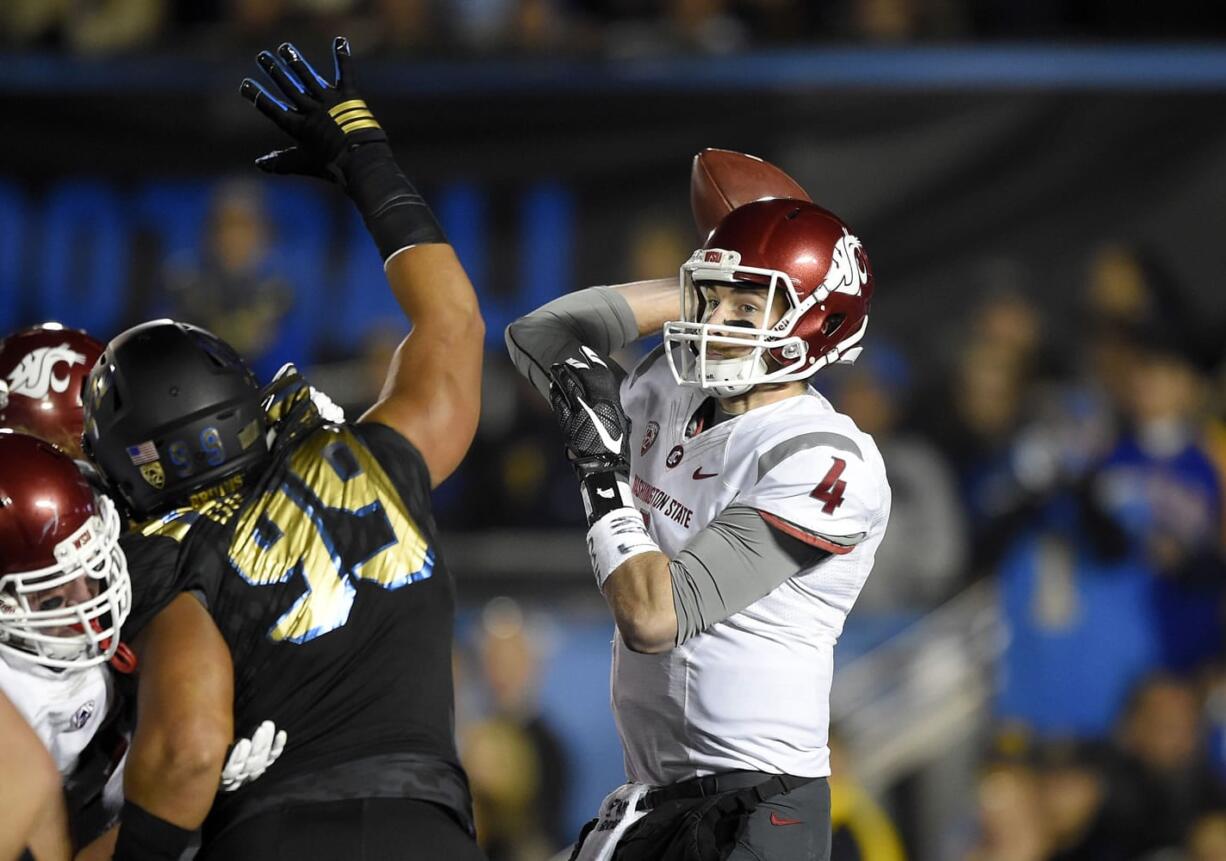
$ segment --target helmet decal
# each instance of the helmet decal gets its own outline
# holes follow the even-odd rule
[[[19,428],[48,440],[75,455],[79,454],[80,437],[83,425],[82,386],[91,369],[105,347],[86,333],[53,323],[47,323],[10,333],[0,341],[0,428]]]
[[[72,379],[67,375],[60,376],[55,373],[56,367],[65,362],[69,367],[87,363],[87,357],[71,348],[66,342],[57,346],[38,347],[24,356],[19,365],[12,370],[8,377],[9,393],[22,395],[34,399],[45,398],[49,392],[64,393],[67,389]]]
[[[845,293],[859,296],[862,286],[867,283],[869,276],[864,258],[862,246],[858,238],[850,233],[844,228],[842,237],[835,243],[831,256],[830,267],[822,286],[828,293]]]

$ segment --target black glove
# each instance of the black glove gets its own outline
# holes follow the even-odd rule
[[[388,137],[354,89],[350,60],[350,47],[346,38],[337,36],[333,44],[335,82],[330,83],[320,76],[292,44],[284,42],[277,50],[280,60],[267,50],[257,54],[257,62],[276,85],[281,94],[280,99],[249,77],[243,80],[239,92],[284,131],[298,142],[297,146],[268,153],[255,161],[258,167],[270,173],[311,175],[344,182],[343,171],[339,163],[349,150],[364,143],[387,142]]]
[[[578,475],[590,525],[610,511],[632,504],[628,489],[630,423],[620,404],[620,378],[614,363],[601,357],[589,347],[582,346],[580,355],[553,365],[550,370],[550,399],[555,416],[566,441],[566,453]]]
[[[310,175],[342,183],[358,207],[385,261],[395,252],[410,245],[447,241],[428,206],[396,164],[385,132],[354,88],[348,39],[339,35],[333,40],[334,82],[327,82],[291,43],[282,43],[276,55],[262,50],[256,60],[281,93],[280,99],[251,78],[243,79],[239,93],[297,142],[297,146],[271,152],[257,159],[256,165],[269,173]]]

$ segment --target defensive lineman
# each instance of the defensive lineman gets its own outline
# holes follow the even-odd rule
[[[855,361],[865,331],[874,282],[861,244],[840,219],[816,205],[794,199],[752,202],[731,212],[682,268],[681,289],[668,280],[586,290],[561,298],[511,325],[506,336],[515,364],[552,402],[579,477],[589,521],[588,543],[597,580],[617,622],[612,669],[612,705],[624,750],[628,784],[609,795],[572,857],[581,859],[726,857],[734,859],[826,859],[830,840],[827,731],[834,644],[869,571],[888,518],[891,495],[874,441],[807,385],[807,379],[827,364]],[[631,341],[663,330],[664,342],[622,380],[608,355]]]
[[[268,172],[308,174],[340,182],[359,210],[381,254],[389,286],[414,326],[393,359],[381,400],[353,424],[332,413],[295,371],[284,371],[263,390],[233,348],[202,329],[168,320],[142,324],[112,339],[85,387],[86,450],[142,527],[124,543],[134,581],[163,579],[167,586],[152,626],[180,606],[194,628],[187,651],[219,638],[224,652],[202,667],[215,675],[233,660],[232,689],[193,709],[194,719],[220,724],[232,693],[236,723],[267,714],[290,736],[284,755],[257,785],[214,804],[210,786],[183,780],[182,804],[166,804],[166,779],[132,761],[125,782],[150,789],[142,799],[127,795],[116,860],[176,859],[206,812],[201,859],[482,858],[471,831],[471,800],[454,745],[451,658],[454,586],[438,545],[428,494],[458,466],[476,430],[484,330],[472,286],[427,205],[400,171],[382,128],[354,89],[348,40],[333,41],[333,74],[325,81],[290,43],[257,55],[274,92],[246,79],[239,92],[296,142],[257,161]],[[137,733],[175,729],[179,704],[162,699],[139,713]],[[140,630],[141,606],[135,606],[126,630]]]

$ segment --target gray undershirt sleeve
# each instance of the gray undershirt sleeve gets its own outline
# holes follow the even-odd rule
[[[599,286],[585,289],[562,296],[510,324],[505,333],[507,349],[515,366],[547,400],[549,396],[549,367],[567,357],[577,355],[579,345],[586,345],[605,357],[639,339],[638,327],[632,310],[624,297],[610,287]]]
[[[676,646],[714,624],[742,610],[768,594],[792,576],[830,555],[769,526],[755,508],[732,504],[707,526],[669,563],[678,631]]]

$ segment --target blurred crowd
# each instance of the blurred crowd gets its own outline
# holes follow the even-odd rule
[[[516,601],[502,596],[487,603],[457,651],[455,662],[457,685],[457,736],[473,793],[475,816],[482,846],[492,861],[543,861],[574,839],[567,831],[565,805],[571,785],[571,761],[557,729],[543,713],[539,697],[542,640],[538,627]]]
[[[904,43],[917,41],[1040,38],[1131,39],[1204,38],[1223,31],[1213,4],[1172,0],[1158,13],[1142,4],[1122,4],[1099,0],[834,0],[819,3],[802,0],[416,0],[203,0],[177,4],[167,0],[6,0],[0,7],[0,46],[98,56],[137,51],[187,50],[209,55],[247,47],[253,51],[291,37],[309,45],[345,31],[364,51],[413,57],[506,54],[567,54],[624,58],[670,52],[722,53],[755,48],[826,42]]]
[[[948,466],[966,528],[967,575],[996,577],[1006,641],[999,669],[995,716],[1000,729],[980,777],[978,823],[967,849],[949,854],[972,859],[1226,858],[1226,776],[1221,709],[1226,566],[1223,556],[1224,393],[1222,321],[1193,308],[1180,286],[1155,256],[1137,247],[1110,244],[1091,253],[1075,317],[1061,326],[1027,301],[1015,272],[997,279],[1004,287],[988,291],[939,386],[925,396],[914,423]],[[928,494],[891,463],[889,436],[883,450],[903,513],[910,493]],[[907,580],[906,570],[877,569],[871,578]],[[856,400],[843,404],[856,416]]]

